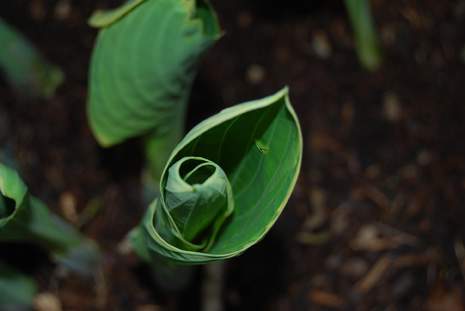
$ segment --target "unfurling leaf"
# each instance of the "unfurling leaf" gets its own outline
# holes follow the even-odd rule
[[[234,257],[240,254],[263,238],[281,213],[293,190],[299,173],[302,155],[302,137],[299,123],[288,97],[288,91],[285,89],[272,96],[228,108],[204,121],[192,129],[173,150],[162,174],[160,185],[160,197],[151,204],[140,226],[130,233],[134,248],[139,255],[149,261],[160,256],[177,263],[196,264]]]
[[[91,241],[82,236],[79,232],[56,215],[52,214],[42,202],[29,194],[26,185],[15,171],[0,163],[0,241],[16,242],[19,241],[28,241],[36,243],[50,251],[54,259],[69,268],[83,274],[90,274],[95,272],[100,258],[100,254],[96,245]]]

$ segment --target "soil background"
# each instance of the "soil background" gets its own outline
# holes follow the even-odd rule
[[[465,1],[410,0],[372,0],[384,58],[383,67],[372,73],[364,70],[357,61],[352,34],[342,1],[214,0],[213,4],[226,34],[205,56],[192,91],[187,129],[219,110],[237,103],[271,94],[285,85],[290,87],[291,99],[302,123],[305,147],[302,173],[293,196],[277,224],[263,241],[243,255],[225,263],[221,299],[224,310],[464,310],[465,230]],[[165,292],[151,280],[149,270],[134,257],[118,251],[126,234],[140,219],[145,209],[141,199],[140,175],[143,167],[143,157],[137,139],[107,150],[99,148],[91,134],[86,119],[87,70],[96,31],[87,26],[86,20],[95,9],[115,7],[119,1],[63,0],[0,1],[0,16],[18,28],[52,61],[63,69],[67,79],[52,99],[25,101],[12,92],[4,81],[0,79],[0,144],[11,150],[32,193],[44,200],[54,211],[78,225],[83,232],[99,242],[105,252],[104,269],[94,280],[83,280],[73,275],[58,273],[45,254],[29,245],[3,245],[0,255],[33,274],[40,283],[40,293],[49,293],[59,300],[63,310],[199,310],[207,299],[202,293],[207,273],[199,268],[188,288],[181,292]]]

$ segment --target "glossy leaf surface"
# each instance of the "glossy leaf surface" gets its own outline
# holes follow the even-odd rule
[[[160,197],[152,203],[141,225],[131,233],[132,242],[138,254],[149,261],[158,255],[178,263],[195,264],[235,257],[262,239],[280,215],[292,192],[299,173],[302,155],[302,138],[298,119],[289,101],[287,88],[272,96],[231,107],[207,119],[192,129],[176,147],[172,153],[163,173],[160,185]]]

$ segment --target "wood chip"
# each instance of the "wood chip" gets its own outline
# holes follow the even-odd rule
[[[391,202],[384,193],[377,188],[372,186],[366,186],[358,188],[353,190],[352,195],[353,199],[360,201],[367,200],[373,203],[377,206],[381,208],[388,213],[391,208]]]
[[[55,295],[51,293],[45,292],[37,295],[34,299],[34,306],[35,310],[40,311],[60,311],[62,310],[62,306],[60,301],[56,295]]]
[[[344,262],[340,268],[340,272],[345,276],[351,277],[354,278],[359,278],[366,274],[368,270],[368,265],[366,261],[360,258],[351,258],[349,259],[344,261]]]
[[[253,64],[247,70],[247,74],[246,74],[248,82],[251,84],[258,84],[262,82],[266,74],[265,70],[261,65]]]
[[[326,196],[325,192],[320,189],[316,187],[310,191],[309,198],[311,205],[311,215],[305,221],[304,226],[306,230],[314,230],[323,225],[327,219],[326,210]]]
[[[314,33],[312,43],[312,49],[316,56],[317,56],[322,59],[327,59],[331,57],[332,52],[332,48],[327,36],[324,32],[320,31],[318,31]]]
[[[63,20],[67,19],[70,15],[72,10],[72,6],[70,0],[61,0],[56,4],[54,12],[55,18],[59,20]]]
[[[426,251],[428,252],[417,254],[403,255],[396,258],[393,263],[393,267],[397,269],[419,266],[426,266],[438,262],[439,257],[437,253],[433,250]]]
[[[396,94],[391,93],[387,93],[384,98],[383,110],[384,116],[388,121],[393,122],[397,122],[401,120],[402,116],[402,110],[400,102]]]
[[[237,23],[240,28],[247,28],[251,25],[253,21],[253,17],[252,16],[249,12],[245,11],[246,12],[240,12],[237,19]]]
[[[461,270],[462,276],[464,279],[465,281],[465,247],[462,240],[458,239],[457,239],[454,244],[454,248],[458,263]]]
[[[360,294],[365,294],[378,284],[382,279],[386,273],[392,266],[392,261],[389,257],[385,256],[378,260],[365,277],[358,282],[355,287],[357,292],[362,293]]]
[[[136,311],[160,311],[162,310],[159,306],[155,305],[141,305],[136,308]]]
[[[324,131],[319,131],[317,130],[312,132],[311,139],[311,148],[312,148],[314,152],[333,152],[335,153],[340,152],[343,148],[342,144],[331,135],[331,134]]]
[[[406,245],[414,246],[417,242],[417,239],[413,236],[386,225],[374,223],[376,224],[369,224],[361,227],[357,234],[350,244],[353,249],[359,251],[379,252],[394,249]]]
[[[302,232],[297,235],[297,241],[300,243],[307,245],[321,245],[326,243],[331,239],[331,235],[330,232],[324,231],[325,232],[316,233]]]
[[[425,310],[430,311],[445,311],[443,310],[452,311],[463,311],[465,308],[464,302],[462,297],[461,290],[459,286],[452,288],[448,288],[443,284],[437,284],[433,289],[430,294],[425,306]]]
[[[326,307],[331,308],[340,308],[344,306],[345,304],[345,300],[341,297],[333,293],[318,289],[314,289],[310,291],[309,296],[310,301],[315,304]]]
[[[77,204],[75,196],[70,192],[65,192],[60,195],[59,201],[59,205],[62,213],[65,218],[66,219],[71,222],[75,224],[78,223],[79,219],[78,212],[77,214],[76,208]]]

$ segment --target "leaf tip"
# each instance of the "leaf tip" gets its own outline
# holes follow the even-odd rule
[[[94,28],[104,28],[109,26],[117,21],[129,13],[147,0],[131,0],[121,6],[114,9],[104,10],[98,10],[94,12],[88,20],[88,25]]]

